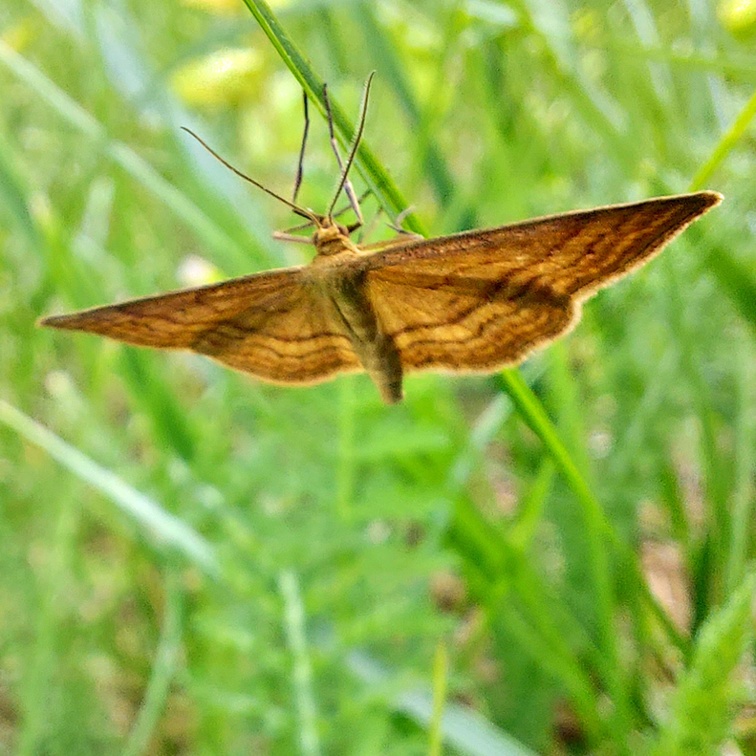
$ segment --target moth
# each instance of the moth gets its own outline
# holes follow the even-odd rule
[[[312,227],[315,258],[307,265],[263,272],[208,285],[43,319],[43,326],[95,333],[138,346],[192,350],[270,383],[303,385],[322,382],[342,373],[366,371],[387,403],[401,401],[404,374],[424,370],[486,373],[521,362],[531,351],[566,333],[579,320],[582,301],[653,258],[689,224],[721,201],[721,194],[709,191],[654,198],[643,201],[553,215],[504,226],[427,239],[403,233],[377,247],[362,248],[350,238],[362,224],[362,215],[348,177],[365,123],[372,74],[365,85],[356,134],[345,162],[338,153],[326,88],[324,100],[332,145],[341,170],[336,192],[325,215],[296,204],[308,123],[305,95],[305,131],[292,201],[283,198],[237,170],[193,134],[211,153],[237,174],[285,204]],[[339,222],[334,207],[343,190],[358,220],[349,226]],[[302,240],[284,233],[279,238]]]

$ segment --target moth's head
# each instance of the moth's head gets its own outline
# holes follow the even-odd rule
[[[352,245],[349,238],[350,230],[345,226],[333,220],[331,217],[326,216],[319,218],[312,238],[313,243],[320,255],[332,255],[344,251],[345,247],[351,249]]]
[[[337,239],[349,238],[350,230],[345,226],[335,221],[331,218],[326,216],[318,219],[313,237],[313,243],[316,245],[330,242]]]

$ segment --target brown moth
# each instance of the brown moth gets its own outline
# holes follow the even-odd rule
[[[370,83],[367,79],[355,141],[344,164],[337,152],[327,95],[324,89],[331,141],[342,169],[336,194],[324,216],[295,204],[301,175],[301,159],[292,202],[278,196],[218,158],[236,173],[281,201],[314,227],[315,257],[308,265],[264,272],[209,285],[44,319],[41,325],[96,333],[134,345],[194,351],[267,381],[282,384],[314,384],[346,372],[367,371],[386,403],[401,401],[403,374],[421,370],[488,372],[521,362],[530,352],[567,332],[578,321],[582,301],[656,256],[680,231],[723,199],[717,192],[705,191],[554,215],[491,229],[470,231],[427,240],[404,233],[368,252],[349,239],[363,219],[347,176],[363,130]],[[334,204],[344,189],[359,221],[348,227],[334,220]]]

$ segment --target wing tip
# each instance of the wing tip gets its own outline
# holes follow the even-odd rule
[[[701,190],[701,191],[686,193],[662,196],[638,202],[628,203],[627,207],[633,207],[641,205],[665,205],[674,207],[692,221],[723,201],[724,197],[721,193],[713,190]]]
[[[46,316],[38,319],[36,325],[39,327],[46,327],[64,330],[85,331],[99,333],[99,329],[94,326],[100,322],[99,311],[106,308],[92,308],[94,309],[65,314]]]
[[[69,329],[72,327],[70,323],[72,319],[70,315],[52,315],[43,317],[37,319],[36,324],[37,327],[49,327],[59,329]]]
[[[713,190],[701,190],[703,191],[696,192],[686,195],[688,198],[696,200],[696,204],[700,209],[700,214],[718,205],[723,201],[724,197],[721,193]]]

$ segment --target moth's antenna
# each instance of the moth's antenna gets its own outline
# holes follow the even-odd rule
[[[328,93],[327,84],[323,83],[323,98],[325,106],[331,146],[335,156],[339,168],[340,174],[344,172],[344,165],[339,151],[335,133],[332,110]],[[351,183],[347,175],[343,183],[343,187],[348,199],[349,203],[356,215],[358,220],[358,227],[363,224],[363,219],[359,205]]]
[[[303,176],[303,166],[305,149],[310,123],[307,92],[303,90],[304,127],[299,157],[292,198],[292,202],[295,203],[302,180]]]
[[[355,158],[358,147],[361,139],[365,124],[370,88],[375,73],[373,70],[368,77],[365,84],[363,94],[358,125],[353,140],[351,148],[346,161],[338,184],[332,200],[326,214],[330,218],[336,202],[346,182],[348,173]]]
[[[241,178],[250,183],[289,207],[294,213],[316,224],[317,224],[317,216],[310,211],[301,207],[279,195],[245,174],[228,162],[210,147],[206,142],[190,129],[182,126],[181,128],[195,139],[220,162],[226,167]]]

